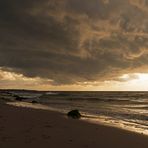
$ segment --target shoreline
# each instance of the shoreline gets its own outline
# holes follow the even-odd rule
[[[52,111],[42,110],[37,110],[29,108],[20,108],[0,103],[0,147],[3,148],[15,147],[16,148],[20,147],[24,148],[28,147],[29,148],[35,147],[38,148],[45,147],[43,148],[49,147],[56,148],[60,147],[69,148],[84,148],[82,147],[91,148],[99,148],[97,147],[106,148],[126,148],[124,147],[130,148],[134,147],[135,148],[148,148],[148,136],[143,135],[117,128],[104,125],[89,123],[83,120],[76,120],[67,118],[64,114]]]
[[[86,115],[86,114],[83,115],[81,119],[79,120],[86,122],[87,122],[91,124],[102,125],[116,128],[131,132],[132,132],[140,134],[147,136],[148,136],[148,133],[143,130],[140,131],[140,129],[136,130],[138,129],[134,128],[134,126],[128,126],[130,127],[123,125],[123,123],[122,122],[118,122],[114,120],[110,120],[106,118],[108,117],[100,116],[96,116],[89,114]],[[11,106],[18,107],[22,107],[27,109],[28,108],[40,110],[44,110],[51,111],[63,114],[67,115],[65,114],[69,111],[61,111],[60,109],[58,110],[54,108],[50,107],[49,106],[38,103],[39,104],[34,104],[26,102],[7,102],[6,104],[10,105]]]

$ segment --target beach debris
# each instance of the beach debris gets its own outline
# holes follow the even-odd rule
[[[26,100],[27,98],[17,95],[13,95],[14,98],[15,96],[15,100],[18,101]]]
[[[81,114],[80,114],[79,110],[73,110],[67,113],[68,118],[69,117],[74,118],[72,119],[77,119],[81,118]]]
[[[12,96],[15,97],[15,100],[18,101],[26,100],[26,98],[21,96],[16,95]]]
[[[34,99],[31,103],[35,104],[39,102],[36,101]]]
[[[14,96],[16,97],[15,100],[20,101],[24,100],[23,99],[23,98],[19,96]]]

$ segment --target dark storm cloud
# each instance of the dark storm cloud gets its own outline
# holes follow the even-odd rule
[[[86,81],[92,81],[110,79],[114,79],[123,73],[134,70],[148,64],[147,57],[148,59],[148,21],[147,0],[138,1],[130,0],[60,0],[62,1],[56,0],[13,0],[12,2],[8,0],[0,0],[0,66],[5,70],[23,74],[28,77],[38,77],[52,79],[54,84],[69,84]]]

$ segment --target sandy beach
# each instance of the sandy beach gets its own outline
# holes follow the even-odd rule
[[[116,148],[148,148],[148,137],[146,136],[127,131],[121,129],[100,125],[91,124],[80,120],[68,119],[65,115],[58,113],[49,111],[41,110],[36,110],[28,108],[18,108],[3,104],[0,104],[0,148],[59,148]]]

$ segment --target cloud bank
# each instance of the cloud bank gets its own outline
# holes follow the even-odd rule
[[[9,0],[0,0],[0,64],[1,70],[22,74],[26,77],[31,78],[39,77],[43,79],[50,79],[53,85],[74,84],[82,82],[89,82],[109,80],[113,80],[123,74],[131,72],[146,72],[146,68],[148,64],[148,0],[78,0],[21,0],[13,0],[12,2]]]

